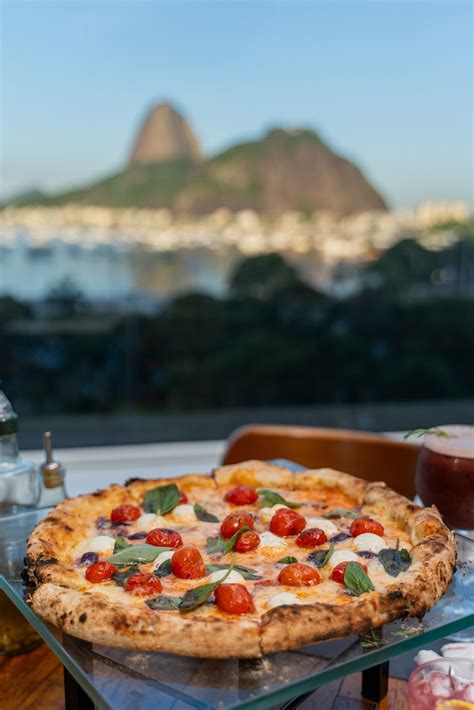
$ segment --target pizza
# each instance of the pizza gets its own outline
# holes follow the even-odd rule
[[[36,613],[71,635],[107,645],[147,651],[164,651],[188,656],[218,658],[249,658],[333,638],[363,633],[398,617],[421,617],[446,590],[455,569],[455,539],[435,508],[420,508],[380,482],[369,482],[329,468],[296,472],[261,461],[249,461],[216,469],[211,476],[191,474],[172,479],[132,479],[125,484],[63,501],[40,522],[28,540],[26,563],[27,599]]]

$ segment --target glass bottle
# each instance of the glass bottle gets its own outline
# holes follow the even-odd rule
[[[4,531],[14,528],[11,524],[15,514],[32,508],[37,503],[39,492],[39,483],[38,476],[33,464],[20,458],[17,440],[17,416],[5,395],[0,390],[0,526],[3,518]],[[11,655],[26,652],[41,643],[41,639],[4,592],[0,591],[0,654]],[[22,540],[12,539],[7,532],[7,538],[2,543],[2,556],[7,554],[9,545],[21,544]]]

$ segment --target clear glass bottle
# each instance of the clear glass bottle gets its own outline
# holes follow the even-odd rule
[[[40,494],[39,476],[33,463],[20,457],[18,448],[17,435],[18,418],[11,404],[0,389],[0,516],[13,514],[36,506]]]
[[[18,532],[21,539],[13,539],[8,531],[13,528],[10,517],[4,517],[2,524],[2,516],[12,516],[21,511],[31,509],[37,502],[39,494],[39,480],[37,471],[32,463],[20,458],[17,440],[17,416],[5,395],[0,390],[0,523],[8,538],[2,542],[3,551],[5,555],[7,546],[22,543],[27,532]],[[0,655],[11,655],[26,652],[41,643],[41,639],[28,622],[9,599],[4,592],[0,591]]]

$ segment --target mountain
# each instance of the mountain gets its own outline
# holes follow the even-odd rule
[[[129,166],[168,162],[178,160],[199,161],[202,157],[199,144],[191,128],[184,118],[168,103],[161,103],[152,108],[146,117],[135,139],[129,160]]]
[[[63,204],[70,203],[151,208],[167,207],[176,214],[199,215],[210,213],[223,206],[232,210],[253,209],[264,215],[275,216],[289,210],[296,210],[308,214],[318,210],[326,210],[345,215],[376,209],[385,211],[386,205],[383,198],[370,184],[356,165],[334,153],[312,129],[291,130],[279,128],[270,131],[260,139],[238,144],[209,159],[202,159],[198,144],[191,129],[182,116],[168,104],[159,104],[150,112],[137,136],[128,165],[120,172],[82,188],[41,200],[43,204]]]

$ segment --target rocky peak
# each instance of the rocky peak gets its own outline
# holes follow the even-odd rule
[[[147,114],[136,136],[129,159],[129,165],[139,165],[169,162],[177,160],[184,160],[197,161],[201,160],[202,156],[199,144],[189,124],[179,112],[169,103],[163,102],[154,106]]]

